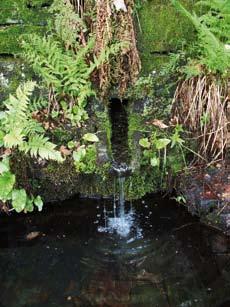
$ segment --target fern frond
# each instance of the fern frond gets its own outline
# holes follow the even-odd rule
[[[57,146],[50,142],[48,138],[43,136],[44,135],[34,135],[29,138],[28,142],[24,142],[19,148],[21,150],[25,152],[25,153],[29,153],[32,157],[38,158],[39,157],[43,159],[50,160],[54,160],[59,162],[63,162],[63,159],[60,152],[54,149]]]
[[[31,95],[34,88],[35,84],[34,82],[28,82],[18,88],[16,92],[16,97],[11,95],[5,105],[7,109],[2,114],[1,128],[3,131],[4,136],[3,139],[4,146],[8,148],[12,148],[17,147],[21,151],[28,153],[33,157],[37,158],[38,157],[49,160],[49,159],[61,162],[63,161],[60,151],[55,150],[56,145],[50,142],[49,139],[44,136],[44,130],[41,124],[37,122],[32,118],[31,113],[28,107],[29,103],[29,96]]]

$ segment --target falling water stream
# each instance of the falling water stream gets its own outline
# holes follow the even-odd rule
[[[128,235],[133,228],[134,213],[131,207],[126,213],[125,202],[125,196],[124,187],[126,176],[130,176],[130,169],[127,163],[129,159],[128,154],[128,136],[127,115],[125,107],[127,106],[127,101],[122,102],[118,99],[114,99],[111,101],[110,114],[112,125],[112,140],[111,138],[113,154],[114,161],[113,165],[114,181],[114,199],[113,212],[110,213],[105,206],[104,211],[104,215],[105,219],[104,223],[104,227],[100,226],[98,228],[98,232],[115,232],[119,235],[124,237]],[[118,185],[118,196],[117,198],[116,188]]]

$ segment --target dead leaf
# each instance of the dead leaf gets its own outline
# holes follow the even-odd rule
[[[67,156],[71,155],[72,151],[71,153],[71,150],[67,149],[67,147],[63,145],[60,147],[60,151],[63,155]]]
[[[50,126],[49,122],[44,122],[44,129],[47,130],[48,130]]]
[[[162,129],[165,129],[169,127],[170,126],[166,126],[168,125],[164,124],[162,120],[155,119],[152,121],[147,123],[153,125]]]
[[[4,156],[8,156],[11,155],[12,151],[10,148],[8,148],[4,150]]]

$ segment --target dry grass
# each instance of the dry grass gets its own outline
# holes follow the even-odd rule
[[[223,160],[230,143],[229,132],[229,121],[228,114],[230,106],[229,85],[216,77],[209,75],[204,75],[184,80],[179,83],[175,93],[172,111],[172,116],[190,132],[191,132],[197,141],[198,152],[205,160],[213,162],[219,160]]]

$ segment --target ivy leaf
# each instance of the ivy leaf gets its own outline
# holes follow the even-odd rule
[[[38,211],[42,211],[43,206],[43,202],[41,197],[39,194],[34,200],[34,204],[37,208],[38,206]]]
[[[148,139],[149,138],[143,138],[139,140],[139,145],[144,148],[150,148],[151,144]]]
[[[23,211],[25,209],[27,201],[27,195],[25,190],[23,189],[14,189],[12,193],[12,205],[16,212],[19,213]]]
[[[1,175],[0,176],[0,200],[4,201],[8,199],[8,195],[12,192],[14,184],[15,184],[15,175],[14,175],[9,172],[5,172]]]
[[[154,167],[159,166],[159,162],[160,162],[159,158],[155,157],[154,157],[150,159],[150,163],[152,167]]]
[[[83,136],[83,140],[90,142],[99,142],[99,138],[94,134],[92,133],[88,133]]]
[[[160,150],[167,147],[167,146],[171,141],[172,140],[165,138],[161,138],[163,139],[159,139],[155,140],[155,145],[157,150]]]

